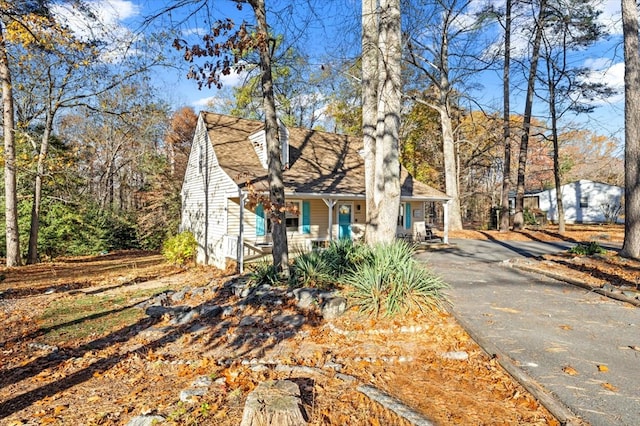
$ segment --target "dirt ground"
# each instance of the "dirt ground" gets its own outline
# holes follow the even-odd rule
[[[548,411],[507,374],[490,355],[484,353],[447,312],[433,312],[390,320],[365,318],[352,310],[330,323],[324,321],[315,308],[300,309],[289,299],[274,305],[241,303],[226,284],[232,277],[212,268],[179,268],[165,263],[154,253],[128,252],[96,257],[64,259],[51,263],[1,270],[0,317],[3,331],[0,341],[0,425],[123,425],[136,415],[157,414],[167,419],[164,424],[239,425],[245,397],[259,382],[273,378],[289,378],[300,385],[305,413],[311,425],[402,425],[408,423],[358,391],[358,385],[370,385],[389,394],[439,425],[530,425],[559,424]],[[630,262],[610,253],[589,257],[566,255],[539,260],[538,266],[562,271],[575,277],[577,270],[596,285],[631,286],[640,280],[640,262]],[[198,317],[187,325],[176,324],[168,317],[149,317],[138,306],[161,292],[191,288],[183,300],[170,303],[195,307],[216,305],[226,309],[221,317]],[[561,237],[552,229],[503,233],[467,230],[452,237],[549,240],[554,238],[578,241],[622,242],[621,227],[577,227]],[[181,403],[178,394],[204,375],[214,380],[207,395]],[[283,324],[278,317],[302,315],[302,324]],[[446,354],[465,352],[469,358],[457,361]],[[260,319],[255,324],[240,324],[246,316]]]

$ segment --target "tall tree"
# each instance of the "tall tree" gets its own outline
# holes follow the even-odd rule
[[[204,47],[199,45],[189,46],[185,40],[179,39],[174,40],[174,47],[185,51],[185,59],[191,63],[195,57],[216,57],[221,60],[206,63],[201,66],[194,64],[188,76],[197,80],[200,87],[204,85],[222,87],[221,76],[228,74],[233,70],[241,70],[246,67],[242,61],[249,52],[257,50],[260,58],[261,82],[265,120],[265,127],[268,161],[269,200],[272,206],[271,211],[274,267],[284,275],[288,275],[288,248],[285,219],[285,199],[279,130],[274,94],[271,58],[272,48],[275,42],[269,31],[264,0],[235,0],[237,7],[241,9],[243,4],[251,5],[256,24],[253,29],[245,22],[237,26],[228,18],[216,22],[211,29],[212,33],[203,37]],[[188,5],[194,5],[206,8],[207,4],[206,0],[188,0],[172,8]],[[219,36],[228,37],[221,43],[216,42]]]
[[[638,15],[637,5],[634,0],[622,0],[621,4],[622,10],[624,45],[625,67],[625,199],[625,236],[623,246],[620,255],[636,259],[640,258],[640,63]]]
[[[550,137],[553,147],[554,185],[556,189],[556,202],[558,217],[558,232],[562,235],[565,231],[565,221],[561,187],[562,181],[559,122],[564,114],[569,111],[576,110],[586,113],[594,108],[585,108],[574,95],[575,91],[586,92],[598,91],[598,87],[582,82],[581,76],[583,68],[572,66],[568,57],[572,50],[585,48],[594,43],[601,37],[601,26],[596,22],[599,12],[595,9],[592,0],[580,0],[562,1],[550,1],[548,10],[543,38],[542,58],[546,66],[541,79],[544,93],[539,96],[546,101],[549,110],[551,133]]]
[[[503,169],[503,178],[500,204],[501,208],[500,213],[500,221],[499,228],[501,232],[505,232],[509,230],[510,218],[509,193],[511,189],[511,151],[512,145],[511,137],[510,104],[510,86],[511,42],[512,6],[513,0],[506,0],[505,4],[504,25],[503,91],[503,142],[504,146]]]
[[[436,0],[427,6],[413,9],[408,18],[410,25],[406,33],[409,38],[407,45],[409,63],[415,67],[421,77],[419,81],[422,87],[414,92],[428,95],[424,97],[416,95],[413,99],[424,103],[438,112],[440,121],[444,165],[445,191],[451,198],[449,213],[449,228],[453,230],[462,229],[462,219],[456,155],[456,138],[454,126],[456,105],[460,96],[460,88],[471,76],[480,70],[479,61],[480,54],[478,41],[480,24],[478,20],[467,20],[470,0]],[[424,85],[429,87],[425,90]]]
[[[401,77],[401,33],[400,0],[381,0],[378,4],[374,1],[363,0],[362,8],[363,22],[362,39],[363,61],[362,65],[363,99],[363,121],[366,195],[367,201],[367,216],[366,237],[369,244],[392,241],[395,237],[400,200],[399,136],[402,86]]]
[[[21,265],[19,241],[17,202],[15,144],[15,126],[14,122],[15,114],[13,102],[13,91],[11,75],[7,51],[6,34],[6,26],[10,19],[10,15],[3,13],[0,17],[0,78],[2,82],[3,116],[4,156],[5,200],[6,242],[6,265],[9,267]],[[2,4],[0,10],[6,11],[11,9],[5,9],[6,4]]]
[[[533,107],[533,103],[535,92],[535,84],[538,77],[537,71],[544,28],[544,19],[547,13],[547,0],[540,0],[536,7],[538,8],[534,26],[533,39],[531,45],[531,55],[529,63],[529,70],[527,82],[527,88],[524,111],[518,159],[518,165],[515,206],[515,212],[513,220],[513,229],[518,230],[522,229],[524,225],[524,199],[526,170],[528,149],[528,145],[531,134],[531,126]]]

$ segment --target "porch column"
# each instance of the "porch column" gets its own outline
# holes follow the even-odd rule
[[[443,203],[443,216],[444,214],[443,223],[443,241],[444,245],[449,243],[448,237],[449,225],[449,219],[448,215],[449,207],[450,200],[449,200]]]
[[[336,204],[336,200],[330,199],[323,199],[323,200],[328,207],[329,209],[328,225],[329,227],[329,241],[333,241],[333,234],[332,230],[333,226],[333,208]]]
[[[237,248],[237,260],[238,264],[239,274],[243,274],[244,266],[243,264],[244,260],[244,241],[243,234],[244,222],[245,195],[239,188],[239,201],[240,205],[239,220],[239,232]]]

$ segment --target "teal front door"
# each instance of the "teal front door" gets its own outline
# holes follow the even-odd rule
[[[338,204],[338,239],[351,239],[352,208],[352,204]]]

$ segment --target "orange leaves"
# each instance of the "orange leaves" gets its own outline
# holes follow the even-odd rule
[[[618,392],[618,388],[615,386],[607,382],[603,383],[600,385],[605,389],[612,392]]]
[[[568,366],[563,367],[562,370],[564,372],[569,375],[574,376],[578,375],[579,374],[577,370],[572,367],[567,365]]]

